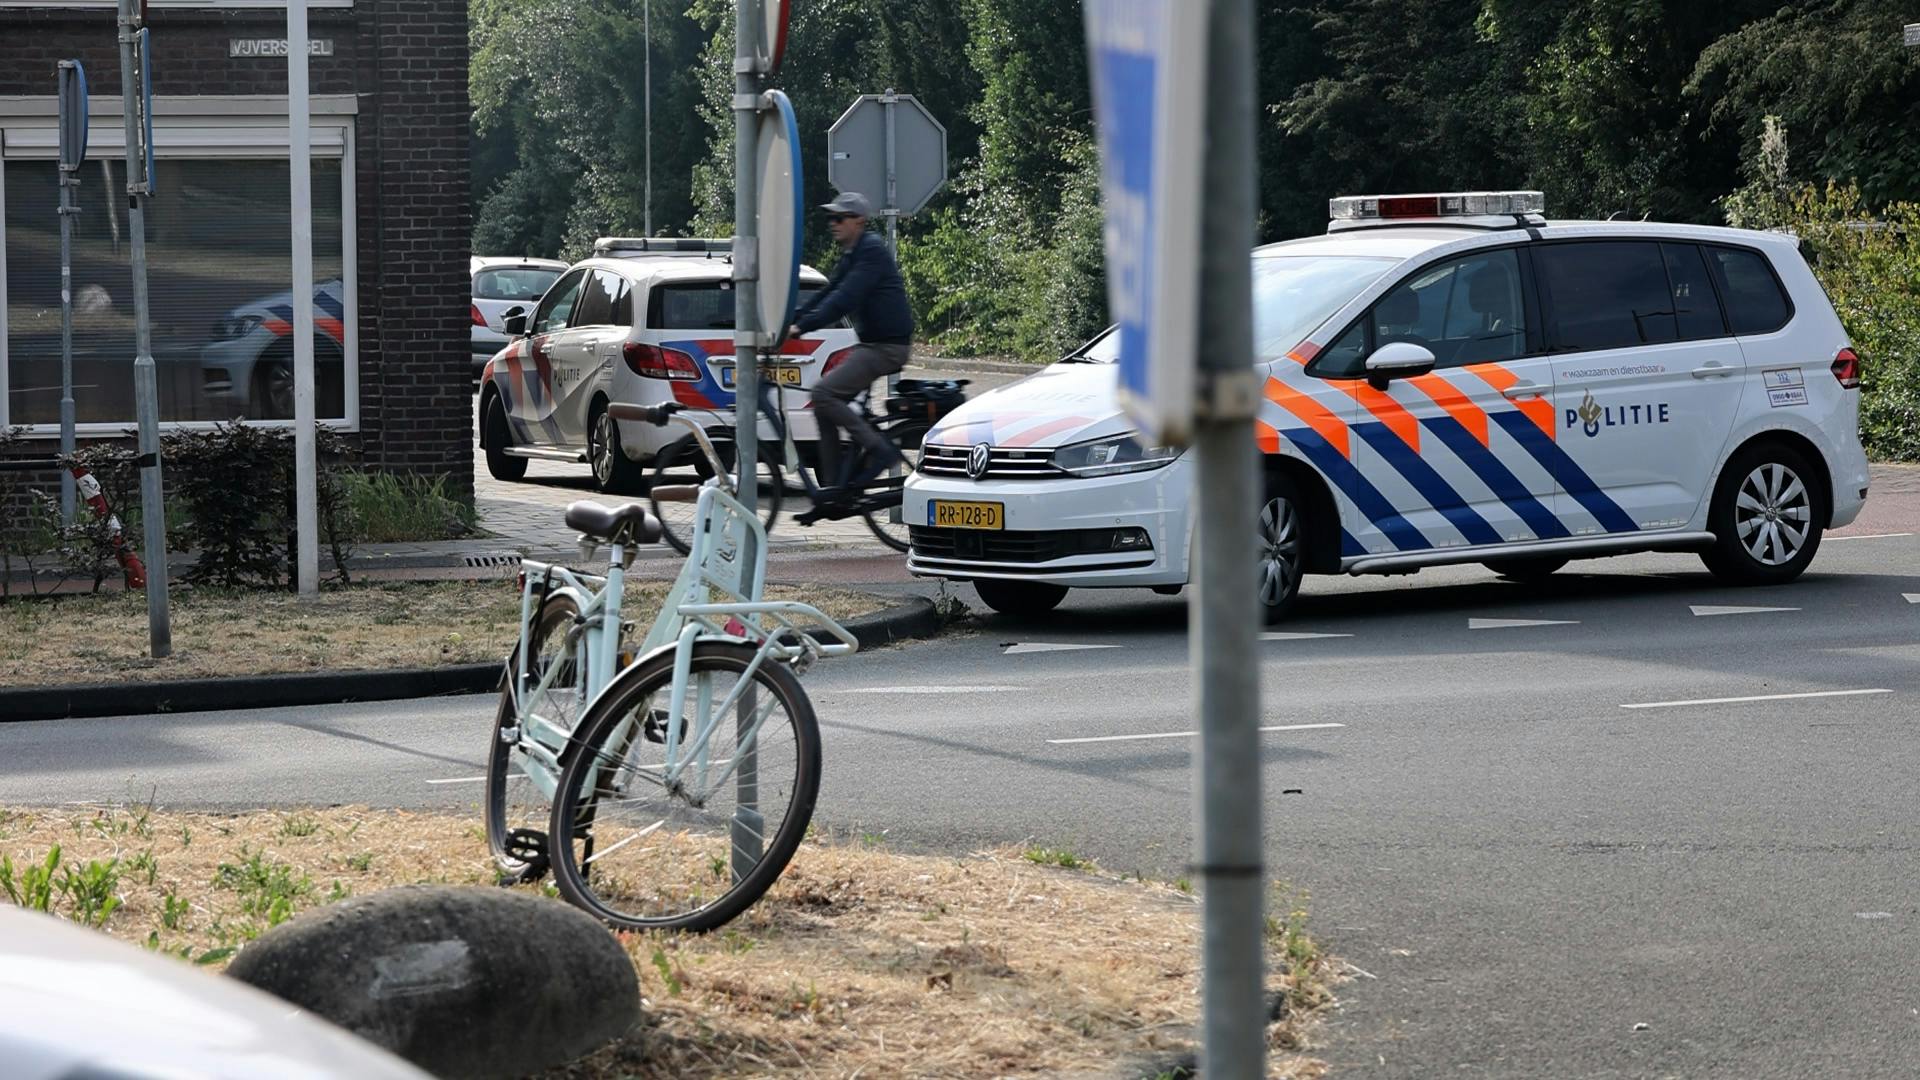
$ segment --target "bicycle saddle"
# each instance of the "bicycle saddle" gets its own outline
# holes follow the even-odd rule
[[[617,539],[635,543],[653,543],[661,537],[661,525],[642,503],[629,503],[617,508],[611,508],[590,500],[573,501],[566,509],[564,520],[568,527],[588,536],[611,542]]]

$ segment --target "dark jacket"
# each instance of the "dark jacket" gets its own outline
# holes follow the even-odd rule
[[[915,324],[896,263],[885,242],[872,232],[864,232],[852,248],[844,252],[832,271],[828,288],[798,313],[794,323],[805,334],[851,315],[856,334],[862,342],[873,344],[910,344]]]

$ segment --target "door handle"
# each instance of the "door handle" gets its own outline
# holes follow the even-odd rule
[[[1513,384],[1501,391],[1504,397],[1514,400],[1532,399],[1543,397],[1549,392],[1550,388],[1525,381]]]
[[[1711,362],[1700,367],[1693,369],[1691,373],[1693,378],[1700,379],[1724,377],[1734,374],[1735,369],[1728,365],[1718,362]]]

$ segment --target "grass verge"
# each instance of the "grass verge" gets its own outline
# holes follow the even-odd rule
[[[1197,1009],[1198,905],[1167,885],[1122,879],[1076,858],[1077,870],[1037,864],[1019,847],[951,857],[914,854],[811,838],[769,896],[723,931],[707,935],[620,935],[638,970],[649,1020],[636,1034],[550,1076],[549,1080],[787,1075],[975,1077],[1060,1074],[1191,1053]],[[0,896],[91,925],[114,937],[215,969],[266,929],[311,907],[405,883],[489,884],[494,878],[473,818],[351,808],[206,816],[121,807],[0,811]],[[1289,1004],[1270,1033],[1272,1077],[1318,1078],[1325,1066],[1305,1054],[1334,971],[1305,935],[1303,907],[1296,902],[1270,925],[1271,989]],[[56,846],[59,854],[43,888],[28,870],[45,866]]]
[[[206,589],[180,590],[170,597],[174,655],[163,661],[149,659],[146,603],[142,593],[124,592],[17,599],[0,606],[0,686],[39,686],[114,681],[178,679],[329,670],[375,670],[496,661],[504,657],[517,635],[520,596],[511,580],[380,583],[325,590],[312,601],[281,592]],[[885,600],[846,590],[806,586],[768,586],[768,599],[802,599],[841,620],[885,608]],[[623,616],[646,628],[659,610],[669,583],[628,580]]]

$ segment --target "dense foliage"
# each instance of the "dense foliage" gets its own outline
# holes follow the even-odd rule
[[[1723,222],[1755,175],[1744,165],[1771,118],[1793,137],[1797,170],[1779,179],[1775,225],[1806,224],[1809,249],[1843,308],[1868,360],[1876,450],[1913,455],[1912,406],[1891,405],[1892,381],[1912,373],[1886,311],[1914,303],[1903,226],[1920,179],[1920,145],[1905,137],[1920,109],[1920,63],[1900,40],[1909,12],[1888,0],[1734,0],[1708,5],[1668,0],[1323,0],[1258,4],[1260,236],[1273,241],[1323,229],[1326,198],[1341,193],[1523,187],[1544,189],[1554,215]],[[1104,322],[1099,212],[1080,7],[1078,0],[797,0],[788,61],[778,80],[800,112],[809,202],[826,201],[826,129],[856,95],[892,87],[918,96],[948,128],[952,184],[901,236],[901,252],[924,335],[948,350],[1049,356],[1087,336]],[[642,228],[642,4],[652,4],[654,231],[721,234],[732,220],[731,2],[723,0],[473,0],[476,244],[484,253],[581,254],[594,235]],[[1842,254],[1823,232],[1841,217],[1889,221],[1888,231],[1847,230],[1865,246]],[[823,262],[831,256],[818,221],[810,223],[809,250]]]

